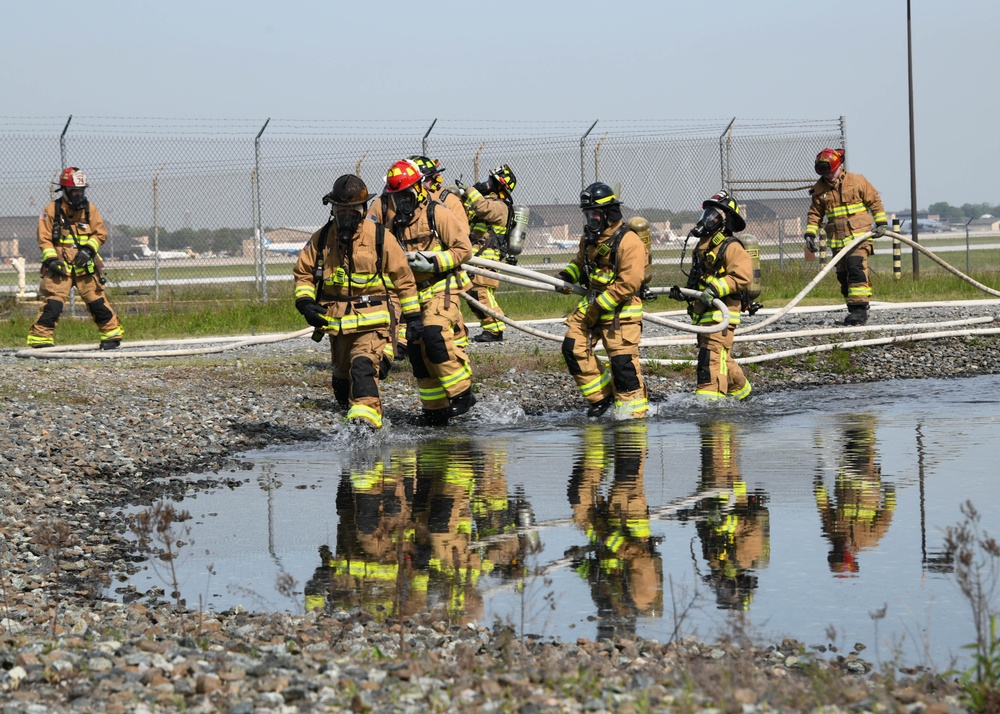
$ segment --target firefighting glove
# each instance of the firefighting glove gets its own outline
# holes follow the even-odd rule
[[[417,252],[412,254],[407,258],[411,269],[415,272],[433,273],[437,272],[435,262],[433,256],[429,256],[422,252]]]
[[[506,255],[505,261],[508,265],[515,266],[517,265],[518,261],[517,257],[513,255]]]
[[[468,189],[465,185],[458,181],[456,181],[454,190],[457,195],[464,201],[466,198]]]
[[[296,307],[300,313],[304,316],[308,324],[315,328],[326,328],[329,324],[325,314],[326,310],[315,301],[309,298],[299,298],[296,302]]]
[[[54,257],[44,261],[44,265],[51,275],[55,275],[68,276],[68,273],[63,263],[57,258]]]
[[[589,305],[584,318],[584,323],[590,327],[596,327],[600,321],[601,307],[595,300]]]
[[[683,301],[687,300],[686,296],[682,292],[680,286],[675,285],[670,288],[668,295],[671,299],[679,301]]]
[[[887,231],[887,223],[877,223],[873,232],[873,238],[880,238],[885,236]]]
[[[804,235],[804,240],[807,248],[810,252],[814,253],[818,253],[818,246],[816,236],[808,233]]]
[[[411,316],[403,316],[406,324],[405,338],[408,345],[415,344],[422,336],[424,326],[422,321],[422,317],[419,312]]]
[[[712,285],[708,285],[702,292],[698,299],[703,310],[706,310],[712,307],[713,302],[718,296],[715,287]]]
[[[655,301],[658,297],[658,295],[654,294],[648,284],[643,283],[639,289],[638,296],[642,301],[647,302]]]
[[[572,284],[574,281],[572,277],[567,271],[564,270],[559,272],[555,277],[566,282]],[[557,288],[561,293],[566,294],[572,294],[572,288],[567,285]]]
[[[95,252],[90,246],[81,246],[78,250],[76,255],[73,260],[74,266],[81,269],[86,268],[90,261],[94,258]]]

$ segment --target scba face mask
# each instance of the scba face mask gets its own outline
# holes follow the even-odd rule
[[[348,240],[354,235],[365,214],[354,207],[338,207],[334,212],[334,217],[337,225],[338,237],[342,240]]]
[[[412,217],[418,204],[418,198],[416,192],[412,189],[390,194],[393,207],[397,214],[409,221]]]
[[[699,237],[704,237],[714,235],[724,229],[726,224],[726,216],[722,210],[714,206],[710,206],[704,210],[702,215],[695,227],[694,234]]]

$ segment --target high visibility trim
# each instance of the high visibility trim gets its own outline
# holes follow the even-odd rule
[[[724,398],[726,395],[716,390],[704,389],[700,389],[695,392],[697,397],[705,398],[711,400],[716,400]]]
[[[315,300],[316,296],[316,289],[314,285],[301,285],[296,287],[294,295],[296,300],[302,297],[306,297]]]
[[[443,388],[453,387],[465,379],[472,379],[471,367],[467,364],[463,364],[461,368],[450,374],[439,377],[439,379]]]
[[[448,398],[443,386],[438,385],[433,387],[425,388],[419,388],[418,391],[419,397],[422,402],[429,402]]]
[[[376,428],[382,428],[382,415],[376,410],[369,406],[361,404],[352,404],[346,416],[345,420],[349,421],[353,419],[360,419],[368,422]]]
[[[562,270],[569,274],[573,278],[572,282],[578,283],[580,278],[580,271],[578,266],[574,263],[570,263]]]
[[[580,390],[583,396],[587,397],[604,391],[604,387],[610,384],[612,376],[609,370],[605,370],[596,378],[580,386]]]
[[[115,328],[106,332],[101,332],[101,341],[103,341],[115,339],[119,339],[125,334],[125,330],[121,325]]]
[[[728,392],[726,396],[734,397],[740,400],[742,400],[749,396],[752,391],[751,383],[748,380],[740,389],[732,392]]]
[[[42,337],[31,335],[27,335],[27,346],[50,346],[54,345],[54,337]]]

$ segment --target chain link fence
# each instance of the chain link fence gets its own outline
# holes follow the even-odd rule
[[[514,201],[532,209],[524,261],[541,260],[574,250],[582,225],[577,203],[580,188],[598,179],[617,187],[629,215],[641,214],[651,221],[655,248],[681,240],[700,213],[701,202],[721,188],[732,190],[745,210],[749,229],[766,247],[800,258],[814,154],[824,146],[847,146],[844,119],[791,122],[737,120],[697,121],[476,122],[451,120],[375,121],[213,121],[74,117],[66,118],[0,118],[0,151],[6,160],[0,170],[0,293],[29,295],[37,283],[40,254],[36,237],[37,216],[53,196],[53,183],[64,165],[83,167],[89,178],[88,198],[101,210],[110,236],[101,252],[116,300],[285,299],[291,292],[291,270],[301,246],[329,215],[321,200],[339,174],[357,173],[375,193],[383,187],[386,170],[396,159],[420,153],[442,161],[446,181],[475,182],[500,163],[510,164],[517,178]]]

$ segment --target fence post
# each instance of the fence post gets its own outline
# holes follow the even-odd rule
[[[730,134],[734,123],[737,117],[733,117],[719,138],[720,162],[720,178],[722,186],[728,190],[729,184],[729,175],[728,168],[731,162],[731,140],[727,138]]]
[[[895,236],[892,240],[893,270],[894,278],[898,281],[901,277],[901,243]],[[898,218],[892,217],[892,232],[899,233],[902,224]]]
[[[594,153],[595,171],[595,182],[600,181],[599,164],[599,152],[602,144],[607,135],[606,131],[605,133],[599,141],[595,147]]]
[[[158,302],[160,295],[160,283],[159,279],[160,275],[160,258],[158,242],[158,176],[167,163],[165,163],[155,172],[153,180],[153,204],[154,244],[153,248],[154,254],[154,297]]]
[[[257,220],[256,229],[260,260],[261,290],[261,301],[267,303],[267,286],[266,263],[264,247],[264,237],[262,229],[261,202],[260,175],[260,140],[270,120],[268,117],[255,139],[256,205]]]
[[[72,115],[69,116],[60,137],[60,161],[61,159],[60,169],[64,169],[67,165],[66,156],[65,137],[69,126],[72,119]]]
[[[432,122],[430,126],[424,136],[422,140],[422,155],[429,156],[428,151],[428,137],[431,132],[436,124],[437,118],[435,118]]]
[[[592,130],[595,127],[599,120],[595,120],[585,133],[580,140],[580,163],[581,185],[581,191],[586,187],[585,172],[585,167],[584,152],[585,140]]]
[[[259,249],[261,242],[258,215],[259,202],[258,204],[257,170],[256,167],[251,169],[250,173],[251,187],[251,209],[252,213],[251,224],[253,228],[252,251],[251,258],[254,271],[254,288],[259,290],[260,286],[260,262]]]
[[[356,176],[360,177],[360,169],[363,162],[369,152],[367,149],[358,161],[356,165],[356,169],[355,174]]]
[[[476,153],[474,157],[474,183],[479,183],[479,156],[485,145],[484,141],[480,146]]]

